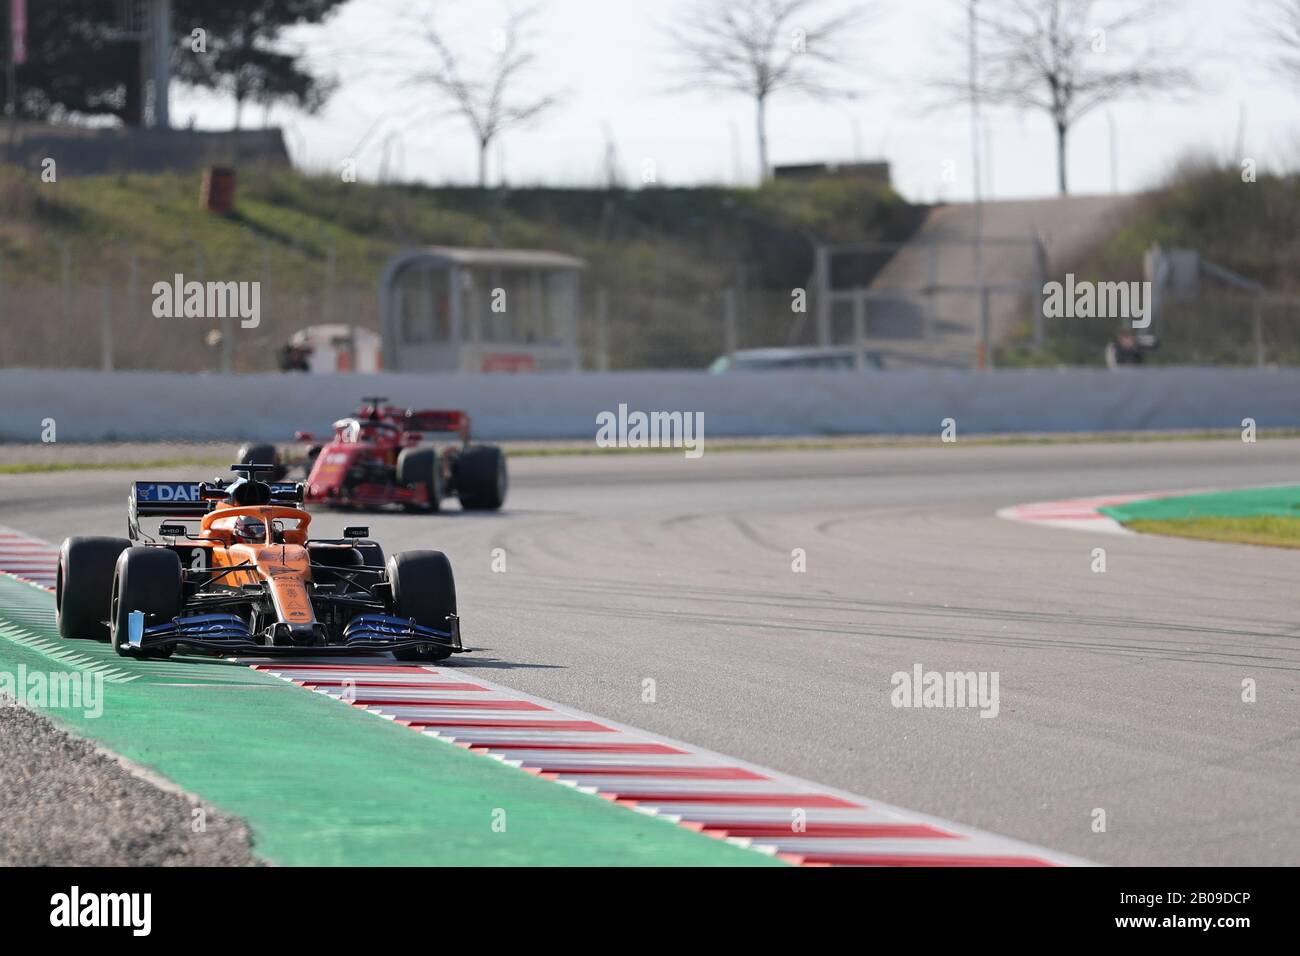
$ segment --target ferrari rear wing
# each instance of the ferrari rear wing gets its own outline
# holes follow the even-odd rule
[[[407,410],[403,417],[403,428],[407,431],[442,433],[453,433],[458,435],[467,442],[470,435],[470,418],[466,412],[459,410]]]

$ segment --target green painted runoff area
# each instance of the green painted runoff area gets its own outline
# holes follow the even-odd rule
[[[1300,486],[1288,485],[1193,494],[1134,501],[1128,503],[1104,507],[1100,511],[1122,523],[1141,520],[1177,520],[1206,517],[1223,518],[1269,516],[1300,517]]]
[[[279,865],[782,865],[768,856],[725,843],[537,777],[228,661],[203,657],[138,662],[118,658],[105,643],[60,640],[50,593],[0,574],[0,671],[102,673],[103,713],[94,719],[75,709],[42,710],[62,726],[156,772],[215,807],[243,819],[252,829],[256,855]]]

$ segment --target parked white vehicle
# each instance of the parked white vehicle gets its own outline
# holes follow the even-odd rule
[[[803,370],[830,370],[851,371],[857,369],[857,351],[850,347],[788,347],[741,350],[731,354],[718,357],[709,366],[709,372],[715,374],[745,371]],[[883,359],[878,352],[864,352],[863,357],[863,371],[879,371],[884,369]]]

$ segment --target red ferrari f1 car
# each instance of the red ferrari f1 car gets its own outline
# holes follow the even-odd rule
[[[286,455],[272,445],[247,444],[238,451],[241,463],[272,461],[276,467],[275,479],[281,479],[296,465],[306,473],[305,501],[310,504],[371,509],[395,504],[410,510],[438,511],[444,498],[457,497],[464,510],[497,510],[503,505],[508,483],[505,455],[498,446],[470,443],[470,418],[464,411],[404,409],[387,404],[385,397],[364,397],[357,415],[334,422],[334,437],[323,445],[309,432],[298,432],[296,437],[309,446],[304,455]],[[427,433],[454,434],[460,442],[439,448],[426,444]]]

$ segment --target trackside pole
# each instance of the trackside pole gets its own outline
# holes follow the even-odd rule
[[[1257,293],[1253,298],[1253,331],[1256,363],[1256,367],[1263,368],[1265,364],[1265,351],[1263,335],[1263,294]]]
[[[113,352],[112,301],[111,284],[106,280],[102,283],[101,292],[101,371],[110,372],[114,371]]]
[[[606,373],[609,369],[609,343],[608,339],[609,309],[608,292],[606,288],[602,287],[596,290],[597,347],[597,370]]]
[[[165,130],[170,128],[170,94],[172,29],[171,0],[151,0],[149,14],[149,25],[154,86],[153,119],[152,128]]]
[[[724,290],[724,353],[733,357],[737,349],[737,289],[733,286]]]
[[[863,371],[865,367],[867,293],[859,289],[853,297],[854,349],[855,368],[858,372]]]

